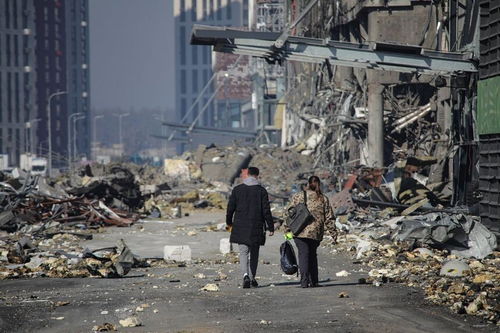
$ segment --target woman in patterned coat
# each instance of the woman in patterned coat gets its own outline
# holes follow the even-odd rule
[[[304,203],[304,195],[307,195],[307,208],[315,219],[310,223],[297,235],[293,238],[298,249],[300,279],[302,288],[313,287],[318,287],[318,270],[317,249],[323,237],[327,225],[329,230],[334,230],[335,226],[334,220],[333,211],[326,196],[322,194],[320,187],[320,179],[316,176],[311,176],[308,181],[308,186],[306,190],[295,194],[291,199],[286,211],[300,203]],[[335,241],[336,235],[332,235]]]

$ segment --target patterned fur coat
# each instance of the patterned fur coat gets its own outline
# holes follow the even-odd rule
[[[329,230],[335,230],[334,214],[328,199],[324,194],[319,196],[313,191],[307,190],[307,207],[311,214],[313,215],[314,219],[310,224],[306,226],[302,232],[294,237],[301,238],[307,238],[314,239],[321,242],[326,228]],[[295,194],[292,198],[288,206],[285,211],[286,215],[288,214],[288,209],[304,201],[304,191]],[[289,216],[284,216],[287,221]]]

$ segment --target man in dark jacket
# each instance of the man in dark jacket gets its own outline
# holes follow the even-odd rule
[[[243,288],[257,287],[258,283],[255,279],[258,264],[259,252],[259,247],[265,243],[265,231],[269,231],[269,236],[272,236],[274,232],[274,227],[267,190],[258,183],[259,169],[254,167],[249,167],[247,172],[242,172],[243,183],[235,187],[230,196],[227,210],[226,223],[231,229],[230,242],[239,244],[240,258],[240,264],[243,275]]]

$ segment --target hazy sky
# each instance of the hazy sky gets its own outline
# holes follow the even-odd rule
[[[89,0],[90,12],[90,54],[91,76],[91,103],[93,109],[120,107],[126,109],[157,108],[157,107],[173,109],[175,101],[173,84],[174,80],[174,27],[171,12],[172,0]]]

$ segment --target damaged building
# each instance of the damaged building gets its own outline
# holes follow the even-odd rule
[[[495,44],[499,28],[494,19],[498,4],[494,1],[361,1],[292,0],[281,2],[283,14],[276,10],[270,17],[284,17],[284,28],[279,32],[254,26],[254,31],[239,31],[223,27],[193,26],[191,44],[212,45],[214,51],[251,56],[283,71],[284,89],[269,117],[272,123],[257,127],[257,137],[263,136],[269,128],[277,130],[271,138],[274,143],[313,157],[315,167],[324,167],[339,175],[374,173],[390,190],[377,197],[377,201],[434,207],[451,206],[467,206],[474,213],[481,216],[491,230],[498,232],[498,144],[496,136],[499,131],[487,117],[497,120],[498,106],[494,82],[498,73],[498,58]],[[255,105],[266,104],[266,96],[254,88]],[[274,5],[280,1],[257,1],[256,8]]]

